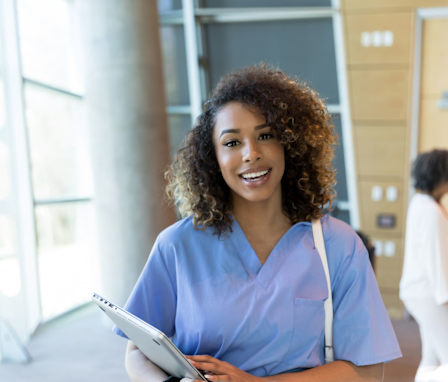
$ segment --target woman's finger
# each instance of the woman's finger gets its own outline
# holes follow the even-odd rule
[[[186,356],[186,358],[190,360],[203,361],[214,361],[212,360],[218,361],[217,359],[211,356],[207,355],[192,355],[190,356]]]

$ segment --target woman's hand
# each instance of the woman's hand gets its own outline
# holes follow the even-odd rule
[[[258,381],[260,379],[252,375],[241,370],[227,362],[221,361],[213,357],[206,355],[198,355],[194,356],[186,356],[189,360],[197,369],[201,370],[206,378],[211,381],[252,382]],[[201,380],[194,380],[197,382]]]

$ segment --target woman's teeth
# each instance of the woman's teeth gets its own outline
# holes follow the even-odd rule
[[[242,174],[241,176],[245,179],[249,180],[261,177],[265,175],[269,172],[269,170],[266,170],[257,172]]]

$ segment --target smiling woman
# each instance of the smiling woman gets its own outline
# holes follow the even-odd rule
[[[317,94],[304,84],[264,65],[258,65],[229,74],[221,80],[167,172],[168,191],[184,218],[161,232],[126,306],[127,310],[165,332],[197,368],[205,371],[209,381],[257,381],[262,379],[280,381],[382,381],[382,363],[401,356],[398,345],[379,293],[365,247],[354,231],[346,224],[323,213],[323,207],[333,199],[334,172],[331,162],[335,140],[330,116]],[[131,381],[163,381],[167,375],[143,355],[133,343],[129,342],[126,364]],[[333,303],[333,343],[335,362],[324,357],[325,300],[329,300],[330,286]],[[318,222],[322,225],[331,282],[329,286],[317,251],[311,222]]]
[[[203,113],[199,117],[197,125],[187,136],[185,144],[181,149],[167,174],[169,195],[175,200],[178,208],[183,216],[192,215],[196,227],[214,227],[219,234],[229,229],[231,225],[230,212],[232,204],[231,195],[216,158],[219,150],[214,139],[213,128],[219,128],[218,120],[222,120],[221,129],[232,130],[232,126],[224,124],[236,121],[225,120],[236,115],[236,110],[229,111],[228,103],[238,103],[244,106],[244,110],[255,114],[261,126],[266,125],[283,148],[285,155],[284,164],[286,171],[282,179],[282,209],[293,223],[322,217],[322,208],[334,198],[335,173],[332,163],[334,146],[336,141],[330,115],[316,92],[300,81],[289,78],[282,72],[260,65],[229,74],[220,81],[211,97],[205,104]],[[227,142],[232,145],[239,142]]]

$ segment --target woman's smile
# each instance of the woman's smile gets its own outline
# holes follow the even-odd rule
[[[239,175],[245,183],[246,181],[248,186],[258,186],[263,184],[268,181],[272,169],[270,168],[266,169],[258,169],[248,170]]]

